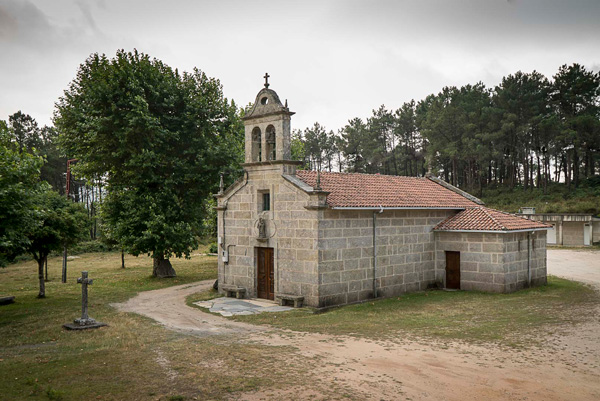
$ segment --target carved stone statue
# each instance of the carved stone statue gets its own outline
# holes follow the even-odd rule
[[[258,238],[263,239],[267,238],[266,237],[266,223],[263,217],[261,215],[258,220],[258,230],[259,234]]]

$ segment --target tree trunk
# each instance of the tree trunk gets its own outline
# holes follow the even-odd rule
[[[47,254],[46,257],[44,259],[45,275],[45,281],[47,282],[49,281],[48,276],[48,267]]]
[[[524,178],[523,187],[524,185],[524,190],[527,190],[529,187],[529,162],[527,154],[527,151],[526,150],[523,166],[524,170],[523,172]]]
[[[122,248],[121,253],[121,261],[122,263],[121,268],[124,269],[125,269],[124,251]],[[155,261],[154,263],[156,263]]]
[[[540,188],[542,180],[541,165],[539,153],[536,152],[537,166],[536,186],[538,188]]]
[[[40,255],[40,258],[37,260],[38,264],[38,275],[40,288],[38,296],[38,298],[45,298],[45,291],[44,270],[44,263],[45,257],[44,257]]]
[[[573,152],[573,161],[572,165],[573,177],[573,181],[572,179],[575,188],[579,187],[579,165],[580,163],[579,158],[579,154],[577,150],[577,148],[575,148]]]
[[[570,162],[570,154],[567,150],[566,159],[564,163],[564,168],[565,180],[568,190],[572,189],[571,188]]]
[[[153,260],[153,276],[161,278],[165,278],[176,277],[176,273],[171,264],[169,259],[164,259],[164,255],[156,255]]]

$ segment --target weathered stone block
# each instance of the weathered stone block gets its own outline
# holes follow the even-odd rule
[[[359,259],[345,259],[347,260],[343,260],[344,271],[345,270],[354,270],[359,269]]]
[[[319,291],[320,295],[325,296],[333,295],[334,294],[347,293],[348,291],[348,283],[331,283],[327,284],[322,284]]]
[[[325,249],[319,251],[319,260],[322,261],[337,261],[339,258],[339,252],[341,252],[337,249]]]
[[[344,262],[342,261],[325,261],[320,263],[319,269],[321,273],[329,272],[340,271],[344,270]]]
[[[361,258],[362,254],[362,248],[349,248],[341,250],[341,255],[342,259],[346,260],[351,259],[357,259]]]
[[[355,248],[372,246],[372,238],[368,237],[353,237],[347,239],[347,244],[348,248]]]
[[[319,306],[322,307],[333,306],[347,303],[347,293],[342,293],[340,294],[324,296],[322,294],[319,300]]]
[[[351,292],[357,292],[361,290],[362,290],[362,281],[358,280],[360,281],[350,281],[349,284],[348,291]]]
[[[504,266],[500,264],[486,263],[479,263],[478,266],[479,266],[478,271],[484,273],[504,273]]]
[[[340,272],[327,272],[329,273],[324,273],[320,274],[320,280],[322,284],[339,283],[341,282],[341,276]]]

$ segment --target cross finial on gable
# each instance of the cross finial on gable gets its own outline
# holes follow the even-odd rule
[[[264,83],[265,88],[268,88],[269,86],[268,79],[270,76],[267,72],[264,77],[265,79],[265,85]]]

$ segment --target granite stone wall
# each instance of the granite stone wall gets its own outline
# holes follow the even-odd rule
[[[240,183],[221,199],[218,204],[226,210],[219,210],[219,220],[218,235],[224,239],[225,248],[229,249],[229,263],[225,264],[219,257],[219,284],[233,284],[246,288],[246,297],[256,297],[256,247],[270,247],[274,249],[274,267],[275,293],[285,293],[305,296],[306,305],[318,306],[318,294],[317,211],[305,209],[309,196],[281,178],[283,166],[254,166],[250,169],[247,184]],[[265,219],[268,239],[263,242],[258,239],[257,221],[260,215]],[[270,211],[262,211],[262,194],[269,190],[271,200]]]
[[[229,262],[225,264],[219,256],[218,271],[219,283],[236,285],[246,288],[246,297],[256,297],[257,278],[256,249],[260,247],[274,248],[274,269],[275,293],[302,295],[307,306],[322,307],[345,304],[374,298],[393,296],[434,286],[443,287],[445,283],[445,251],[460,251],[461,289],[497,292],[508,292],[523,288],[527,282],[527,233],[506,234],[486,233],[432,232],[434,227],[457,210],[385,210],[381,213],[371,210],[336,210],[319,206],[315,201],[319,195],[310,195],[281,176],[292,172],[293,166],[282,164],[261,164],[248,167],[248,180],[240,182],[218,200],[219,221],[218,234],[224,246],[219,249],[229,251]],[[534,285],[546,283],[546,235],[544,231],[535,233],[532,245],[532,281]],[[267,239],[259,239],[257,223],[260,216],[266,221]],[[262,201],[264,192],[270,192],[270,210],[263,212]],[[375,227],[375,256],[374,251],[374,223]]]
[[[457,212],[448,210],[387,210],[382,213],[375,211],[375,223],[376,259],[374,259],[373,235],[374,211],[335,210],[327,209],[320,212],[322,216],[319,223],[319,307],[355,302],[372,298],[374,290],[379,297],[392,296],[407,292],[421,290],[436,284],[434,257],[434,238],[433,227],[450,215]]]
[[[503,259],[504,247],[502,234],[474,233],[446,232],[437,232],[436,237],[436,272],[441,282],[445,283],[446,265],[446,251],[455,251],[460,252],[461,290],[477,290],[495,292],[504,292],[505,280],[505,272]]]
[[[526,232],[508,234],[480,233],[438,232],[436,236],[437,240],[436,247],[437,251],[436,266],[437,275],[444,281],[446,264],[445,251],[460,251],[461,290],[477,290],[493,292],[511,292],[527,286],[527,260],[528,256]],[[531,257],[532,285],[546,284],[546,231],[539,231],[533,234],[531,244],[532,248]]]
[[[529,235],[525,232],[508,234],[504,234],[504,240],[505,250],[503,258],[506,272],[505,292],[511,292],[527,287],[528,283],[528,240],[530,245],[531,256],[529,268],[531,269],[531,282],[532,286],[543,285],[547,283],[546,274],[546,231],[537,231]]]

